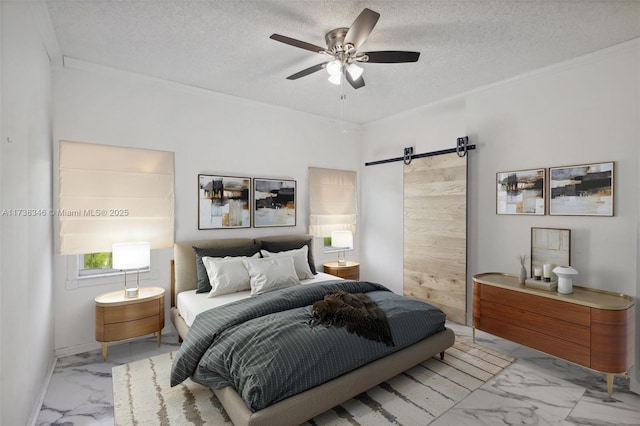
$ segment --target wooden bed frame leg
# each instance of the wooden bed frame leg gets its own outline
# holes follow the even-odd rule
[[[440,359],[443,360],[445,355],[445,351],[441,351],[443,352],[440,352]]]

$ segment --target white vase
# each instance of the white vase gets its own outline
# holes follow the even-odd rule
[[[524,285],[527,277],[527,271],[524,265],[521,266],[521,267],[519,279],[519,284]]]

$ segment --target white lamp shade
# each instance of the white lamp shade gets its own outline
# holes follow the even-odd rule
[[[339,60],[335,60],[330,62],[329,62],[326,67],[327,72],[331,75],[340,75],[342,72],[342,64]]]
[[[577,275],[578,271],[575,269],[569,266],[558,266],[553,269],[553,271],[556,275],[560,276],[567,275],[565,276]]]
[[[349,73],[353,80],[358,80],[361,76],[363,73],[363,68],[355,64],[350,64],[347,69],[348,74]]]
[[[342,75],[340,74],[332,74],[328,79],[332,84],[339,85],[341,84]]]
[[[341,230],[331,232],[331,246],[339,248],[351,248],[353,245],[353,234],[349,231]]]
[[[138,269],[148,267],[150,264],[150,243],[146,242],[129,242],[125,243],[114,243],[112,246],[112,267],[119,270]]]

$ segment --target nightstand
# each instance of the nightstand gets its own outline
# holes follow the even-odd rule
[[[126,298],[123,290],[103,294],[95,298],[96,321],[95,326],[95,332],[96,340],[102,343],[102,354],[105,361],[107,356],[107,343],[153,333],[157,333],[158,346],[161,346],[161,331],[164,326],[164,299],[165,289],[157,287],[140,287],[138,298]]]
[[[346,265],[339,265],[337,261],[331,261],[323,264],[324,272],[333,275],[346,279],[351,280],[359,280],[359,268],[360,264],[358,262],[348,261],[347,260]]]

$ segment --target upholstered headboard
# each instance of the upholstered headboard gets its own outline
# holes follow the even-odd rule
[[[197,288],[197,278],[196,257],[193,247],[208,248],[227,248],[231,249],[245,247],[257,244],[268,248],[271,245],[286,244],[288,243],[301,245],[313,239],[313,236],[308,234],[292,234],[286,235],[267,236],[256,238],[236,238],[186,241],[174,244],[174,259],[172,260],[171,283],[171,307],[175,306],[175,298],[178,293],[183,291],[192,290]],[[314,244],[309,244],[310,254]],[[309,259],[313,259],[312,254]]]

